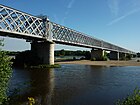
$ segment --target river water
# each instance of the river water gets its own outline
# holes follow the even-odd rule
[[[140,87],[140,67],[134,66],[136,67],[115,67],[97,66],[81,65],[67,64],[63,64],[61,68],[50,69],[46,70],[28,70],[16,68],[13,69],[13,75],[11,79],[10,85],[10,90],[12,90],[16,88],[20,88],[20,94],[27,97],[34,97],[42,105],[114,105],[114,104],[118,99],[122,99],[134,91],[133,90],[137,87]]]

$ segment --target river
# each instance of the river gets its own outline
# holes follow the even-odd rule
[[[27,70],[19,68],[13,68],[13,75],[10,82],[9,87],[10,87],[10,91],[16,88],[20,88],[20,94],[26,97],[34,97],[42,105],[114,105],[115,102],[119,99],[121,99],[125,97],[129,94],[133,92],[133,91],[136,87],[140,87],[140,67],[136,66],[132,67],[131,66],[125,67],[117,67],[97,66],[81,65],[67,64],[63,64],[61,68],[50,69],[46,70]]]

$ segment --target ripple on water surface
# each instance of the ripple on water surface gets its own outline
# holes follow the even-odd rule
[[[52,69],[48,70],[27,70],[14,68],[13,76],[11,80],[10,87],[11,91],[14,88],[19,87],[18,83],[23,83],[27,81],[32,81],[34,82],[29,82],[29,84],[25,86],[28,87],[28,94],[35,96],[33,97],[38,97],[44,104],[59,105],[109,105],[113,105],[116,100],[123,98],[132,92],[135,88],[136,87],[140,87],[139,80],[140,82],[140,67],[135,66],[133,67],[130,66],[126,67],[115,67],[97,66],[81,65],[63,64],[61,68]]]

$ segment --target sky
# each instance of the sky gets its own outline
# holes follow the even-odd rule
[[[136,52],[140,52],[140,45],[139,47],[140,41],[140,0],[0,0],[0,4],[1,4],[20,10],[36,16],[41,14],[46,15],[48,16],[50,20],[57,23],[68,27],[81,32],[97,38],[125,48]],[[12,50],[19,51],[23,50],[30,49],[30,43],[28,43],[24,40],[15,39],[11,38],[5,38],[4,44],[5,43],[4,49],[7,50]],[[85,50],[89,50],[91,49],[86,49],[75,47],[56,45],[55,48],[56,50],[61,49],[80,50],[78,49]]]

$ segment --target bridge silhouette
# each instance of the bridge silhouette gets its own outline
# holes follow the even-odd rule
[[[99,59],[104,55],[104,51],[110,51],[110,59],[118,60],[120,56],[126,56],[126,54],[137,54],[134,52],[129,50],[110,43],[93,37],[77,31],[66,27],[55,23],[50,21],[47,17],[45,18],[40,18],[36,16],[31,15],[9,7],[2,5],[0,5],[0,36],[5,36],[17,38],[25,39],[31,42],[31,50],[37,53],[40,58],[42,59],[42,63],[53,64],[54,64],[54,45],[55,43],[69,45],[78,46],[82,47],[91,48],[91,57],[94,58]]]

